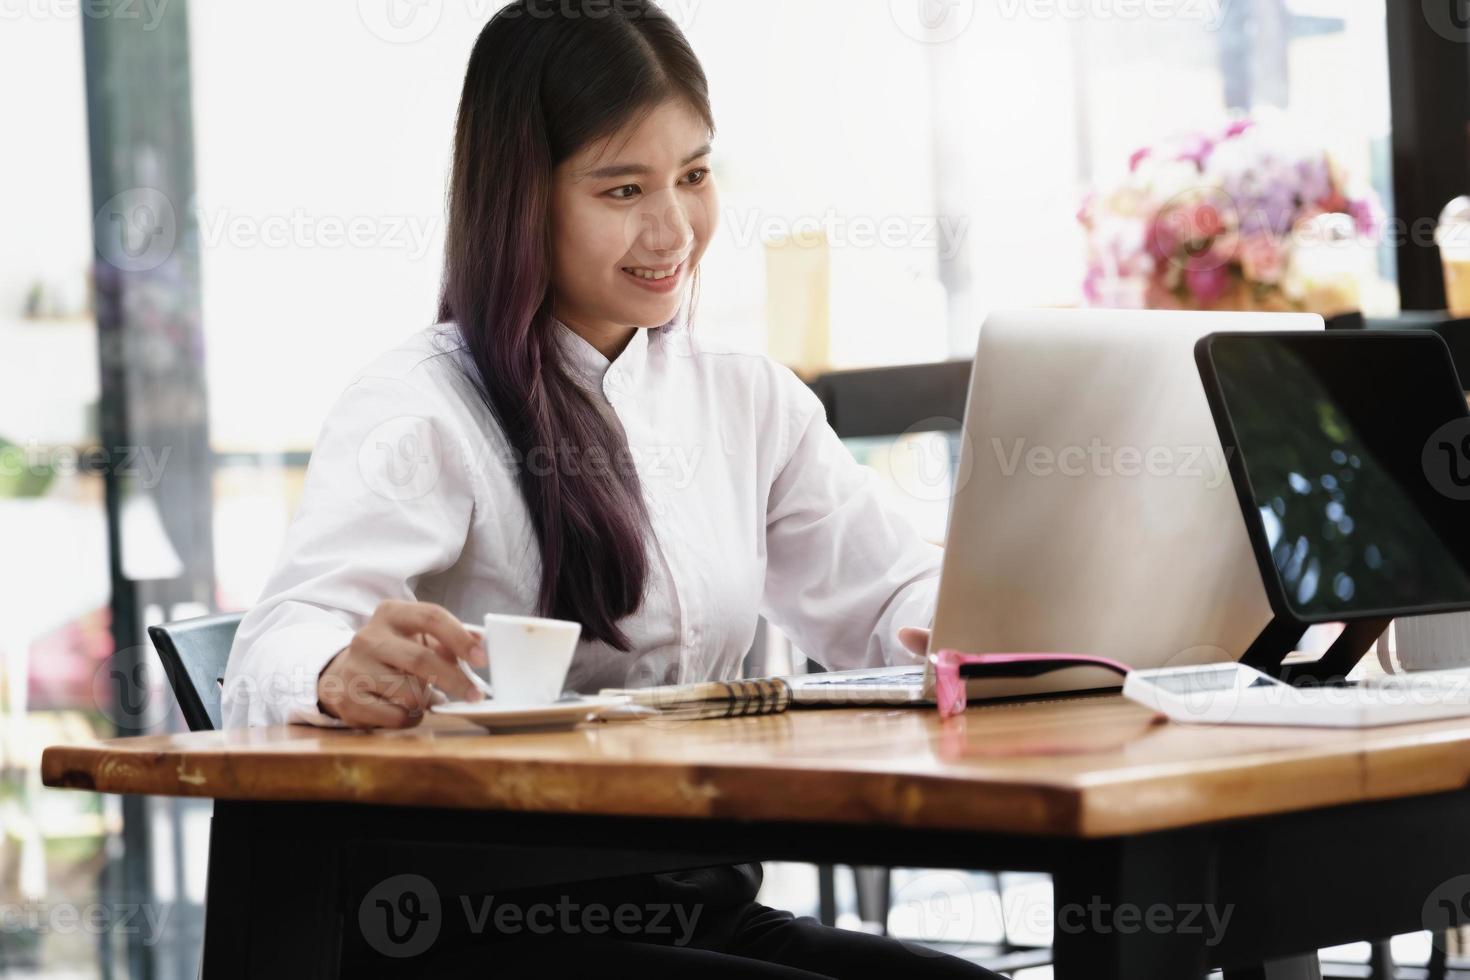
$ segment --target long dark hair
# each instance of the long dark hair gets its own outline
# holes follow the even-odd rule
[[[670,99],[683,99],[714,130],[704,72],[678,26],[649,0],[518,0],[497,13],[480,34],[471,55],[459,108],[448,203],[449,217],[439,322],[454,321],[476,367],[472,380],[519,460],[560,456],[563,446],[578,459],[627,460],[625,437],[562,368],[562,354],[552,321],[550,201],[553,169],[583,147],[611,135],[638,115]],[[649,523],[637,475],[631,466],[518,466],[517,480],[539,542],[542,562],[537,614],[581,622],[583,635],[627,652],[632,644],[616,623],[641,604],[649,566],[644,540]]]

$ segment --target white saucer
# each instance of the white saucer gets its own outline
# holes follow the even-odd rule
[[[627,704],[629,700],[626,696],[586,697],[540,705],[496,705],[492,698],[477,702],[458,701],[434,705],[429,709],[436,713],[460,717],[479,724],[491,731],[545,731],[566,730],[609,709]]]

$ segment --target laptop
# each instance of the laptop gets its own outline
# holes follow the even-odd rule
[[[1102,655],[1139,669],[1238,660],[1272,615],[1193,354],[1197,340],[1216,331],[1323,330],[1317,315],[1081,310],[992,312],[982,326],[970,382],[929,653],[948,647],[967,652],[1040,652]],[[935,677],[927,664],[831,672],[788,677],[796,704],[932,704]],[[1119,689],[1119,676],[1097,668],[1077,666],[1032,678],[973,678],[966,681],[971,700],[1016,699]]]

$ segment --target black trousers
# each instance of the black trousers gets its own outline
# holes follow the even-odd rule
[[[564,886],[469,896],[436,896],[432,943],[426,946],[422,937],[395,949],[369,908],[360,921],[368,941],[355,951],[344,949],[344,976],[365,975],[426,978],[483,977],[637,976],[646,978],[749,977],[795,980],[883,977],[1000,980],[999,976],[963,960],[910,942],[824,926],[815,919],[772,908],[754,901],[764,873],[757,862],[668,873],[596,880]]]

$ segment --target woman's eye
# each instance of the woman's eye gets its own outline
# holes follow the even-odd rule
[[[709,175],[709,168],[698,168],[687,175],[686,179],[692,184],[697,184],[703,182]]]
[[[637,194],[639,190],[638,185],[625,185],[606,192],[615,199],[624,200],[629,199]]]

